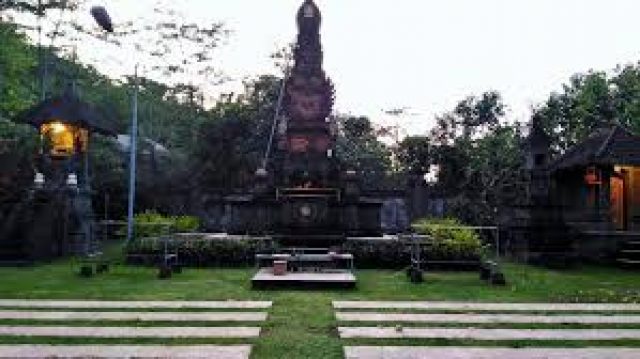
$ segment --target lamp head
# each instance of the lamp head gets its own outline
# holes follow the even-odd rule
[[[112,21],[108,13],[104,7],[100,6],[93,6],[90,11],[91,15],[100,27],[105,31],[112,34],[114,30]]]

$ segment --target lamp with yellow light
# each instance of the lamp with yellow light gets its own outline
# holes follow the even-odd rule
[[[54,120],[54,121],[42,124],[40,128],[40,133],[44,141],[49,144],[48,154],[55,158],[66,158],[77,154],[84,153],[88,147],[88,139],[89,135],[87,130],[70,124],[66,124],[60,121]]]

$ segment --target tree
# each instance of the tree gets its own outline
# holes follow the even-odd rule
[[[396,156],[403,171],[413,174],[423,175],[429,172],[431,166],[434,162],[433,155],[429,138],[424,136],[410,136],[402,140],[398,145]]]
[[[268,144],[272,123],[281,83],[280,79],[272,76],[261,76],[256,79],[245,82],[245,90],[243,94],[234,97],[230,96],[226,101],[222,101],[209,111],[206,121],[200,126],[197,143],[192,156],[192,184],[207,188],[227,191],[240,188],[245,188],[252,184],[253,174],[260,166]]]
[[[341,163],[341,166],[345,169],[355,170],[360,173],[366,187],[380,188],[386,180],[387,174],[392,170],[391,157],[391,152],[387,146],[378,139],[372,125],[370,120],[365,117],[343,116],[337,116],[335,119],[339,127],[336,145],[336,150],[337,156]]]
[[[521,153],[520,148],[521,136],[519,123],[509,124],[505,119],[505,106],[499,93],[491,91],[477,97],[471,96],[460,101],[452,111],[437,117],[436,126],[431,132],[429,148],[410,138],[411,146],[407,144],[408,153],[403,154],[402,158],[408,158],[408,163],[419,163],[418,168],[425,169],[428,163],[436,164],[439,168],[437,187],[442,194],[449,199],[449,208],[453,215],[470,224],[491,224],[495,219],[496,209],[505,203],[509,195],[504,189],[517,182],[521,163]],[[420,158],[430,158],[430,163],[426,161],[418,162]]]
[[[635,131],[640,131],[640,71],[637,65],[628,65],[616,69],[610,77],[604,72],[591,71],[585,74],[577,74],[571,77],[568,83],[563,86],[560,92],[552,93],[544,103],[533,111],[552,140],[552,149],[557,153],[562,153],[572,146],[586,138],[593,130],[601,126],[607,126],[617,122]]]
[[[10,119],[18,113],[28,107],[36,98],[33,89],[35,83],[35,79],[34,75],[37,64],[37,57],[36,52],[25,44],[26,38],[22,35],[16,33],[17,29],[16,25],[0,23],[0,43],[3,45],[0,48],[0,118]]]
[[[148,11],[154,15],[131,21],[115,21],[115,32],[107,35],[96,24],[94,20],[89,14],[91,3],[85,0],[39,0],[9,1],[4,7],[3,14],[33,39],[41,39],[40,32],[50,41],[42,41],[42,45],[54,53],[70,57],[80,54],[83,63],[94,64],[115,61],[122,67],[124,62],[131,62],[124,66],[132,73],[135,61],[145,64],[145,76],[170,85],[182,102],[186,102],[202,96],[202,89],[217,85],[226,80],[220,71],[212,66],[213,51],[229,33],[221,22],[214,22],[206,24],[189,21],[176,8],[175,3],[165,0],[156,0],[150,6]],[[78,44],[93,44],[84,46],[101,46],[123,55],[107,58],[91,58],[87,52],[74,50]],[[45,64],[43,71],[49,66],[47,52],[43,57]],[[126,49],[126,56],[122,50]]]
[[[631,129],[636,133],[640,133],[640,66],[628,65],[618,69],[617,75],[609,80],[609,86],[613,115],[617,121]]]
[[[71,8],[77,5],[78,1],[64,0],[3,0],[0,4],[0,11],[10,11],[25,12],[37,15],[45,15],[48,11],[56,9],[58,10]]]

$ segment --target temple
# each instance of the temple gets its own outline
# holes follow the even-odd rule
[[[636,199],[640,191],[640,157],[638,153],[640,138],[618,124],[605,125],[597,128],[582,142],[578,143],[556,158],[551,158],[550,139],[541,126],[534,121],[525,147],[528,190],[523,202],[508,209],[506,216],[501,221],[501,226],[506,234],[503,245],[506,252],[513,254],[519,259],[529,262],[565,266],[577,261],[589,261],[603,263],[638,264],[640,229],[640,205]]]

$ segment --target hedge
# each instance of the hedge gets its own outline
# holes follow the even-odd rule
[[[256,253],[274,250],[274,245],[272,239],[255,237],[202,235],[194,234],[190,235],[174,235],[166,242],[169,252],[178,254],[180,262],[186,266],[199,267],[226,267],[249,266],[254,264],[254,258]],[[365,240],[347,240],[339,250],[354,254],[356,268],[404,268],[410,264],[411,252],[411,242],[406,238],[400,239],[393,237],[386,238]],[[466,246],[464,251],[447,249],[446,245],[439,244],[435,246],[430,245],[422,246],[423,250],[421,254],[422,259],[432,262],[474,262],[480,260],[475,251],[469,252]],[[141,258],[150,258],[157,257],[164,252],[165,244],[165,239],[161,237],[143,239],[134,241],[126,250],[132,263],[142,263]]]

